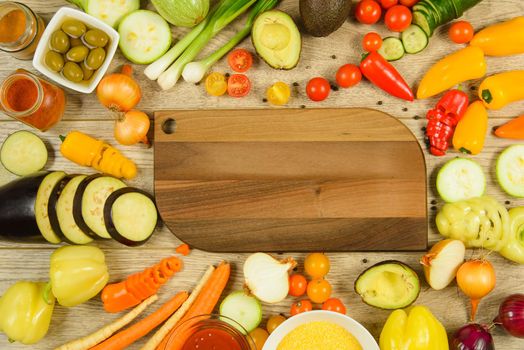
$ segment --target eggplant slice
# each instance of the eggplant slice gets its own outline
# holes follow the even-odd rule
[[[49,218],[49,201],[51,194],[57,183],[63,179],[67,175],[61,171],[57,171],[48,174],[41,183],[38,190],[35,202],[35,214],[36,220],[39,230],[44,238],[50,243],[57,244],[61,242],[61,238],[52,228]]]
[[[0,188],[0,235],[15,241],[35,241],[42,240],[42,236],[38,227],[35,215],[35,205],[38,191],[41,184],[44,179],[48,174],[48,172],[39,172],[34,174],[15,180],[1,187]]]
[[[143,244],[152,236],[156,227],[158,219],[158,212],[153,197],[149,194],[136,188],[126,187],[113,192],[108,198],[104,207],[104,215],[105,225],[111,237],[119,242],[129,246],[135,246]]]

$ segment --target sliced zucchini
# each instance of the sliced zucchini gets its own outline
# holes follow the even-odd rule
[[[6,138],[0,150],[0,161],[7,170],[12,173],[19,176],[25,176],[42,170],[47,162],[48,158],[48,151],[43,141],[36,135],[28,131],[17,131]]]
[[[169,48],[171,44],[171,31],[168,24],[158,13],[146,10],[137,10],[124,17],[119,24],[118,31],[120,35],[119,47],[126,58],[135,63],[140,64],[148,64],[160,58]]]
[[[514,145],[507,148],[502,152],[497,161],[496,168],[496,173],[499,184],[505,192],[512,196],[521,198],[524,197],[524,145],[520,144],[518,145]]]
[[[447,202],[455,202],[482,196],[486,188],[486,179],[483,171],[480,165],[476,162],[472,160],[464,158],[456,158],[449,161],[442,167],[438,173],[436,182],[437,190],[441,198]]]
[[[75,244],[86,244],[91,242],[94,240],[89,235],[81,230],[77,225],[74,219],[73,212],[73,202],[76,191],[79,185],[86,177],[86,175],[77,175],[72,177],[63,188],[56,202],[56,214],[61,231],[67,240]]]
[[[250,332],[259,326],[262,320],[262,308],[260,303],[256,297],[247,294],[243,291],[237,291],[230,294],[224,299],[220,305],[220,315],[225,316],[222,320],[229,323],[243,333]]]
[[[43,237],[50,243],[57,244],[61,242],[61,238],[52,228],[49,218],[49,200],[52,192],[58,182],[63,179],[66,175],[63,171],[57,171],[49,174],[44,178],[40,186],[39,186],[35,202],[35,216],[38,227]]]
[[[382,45],[378,51],[378,53],[388,61],[394,61],[399,59],[403,57],[405,52],[404,47],[400,39],[393,37],[388,37],[383,40]]]
[[[81,230],[85,232],[91,232],[100,238],[111,239],[104,222],[104,205],[110,194],[119,189],[126,187],[125,183],[116,178],[99,174],[94,174],[84,179],[79,186],[75,194],[73,209],[73,213],[75,221]]]
[[[410,54],[415,54],[420,52],[424,50],[427,46],[429,42],[428,37],[422,28],[415,24],[411,24],[406,30],[401,33],[401,37],[402,43],[406,52]]]
[[[129,246],[135,246],[143,244],[149,239],[154,232],[158,219],[158,215],[155,203],[153,197],[144,191],[130,187],[126,187],[113,192],[106,200],[104,208],[104,215],[105,225],[111,237],[119,242]]]
[[[116,27],[121,19],[126,15],[140,8],[140,0],[87,0],[84,6],[86,12],[95,17],[100,19],[112,27]]]

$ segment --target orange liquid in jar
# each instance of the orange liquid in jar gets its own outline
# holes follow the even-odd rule
[[[16,9],[9,12],[4,16],[0,20],[0,43],[13,43],[19,40],[24,33],[26,29],[26,17],[22,10]]]
[[[192,334],[185,343],[182,350],[242,350],[241,346],[232,334],[222,329],[209,328],[200,330]]]

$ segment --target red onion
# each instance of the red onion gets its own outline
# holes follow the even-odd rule
[[[477,324],[468,324],[457,331],[453,336],[450,343],[450,350],[495,350],[493,339],[486,326],[484,326]]]
[[[520,338],[524,338],[524,294],[513,294],[506,298],[502,304],[500,305],[498,317],[494,321],[495,323],[502,325],[505,330],[512,335]]]

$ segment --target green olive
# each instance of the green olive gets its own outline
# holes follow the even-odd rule
[[[71,37],[76,38],[81,37],[86,31],[86,25],[83,23],[77,20],[72,19],[64,22],[61,27],[62,31],[64,32]]]
[[[71,47],[79,46],[84,45],[84,44],[81,39],[82,38],[72,38],[71,37],[70,42]]]
[[[93,47],[104,47],[107,43],[109,39],[108,35],[104,32],[98,29],[91,29],[85,33],[84,37],[84,41],[89,45]]]
[[[90,69],[86,66],[84,62],[83,61],[80,65],[83,72],[83,80],[89,80],[92,76],[94,74],[94,70]]]
[[[64,59],[62,55],[61,54],[51,50],[49,51],[48,51],[45,57],[45,64],[46,64],[48,68],[56,72],[60,72],[62,69],[64,65]]]
[[[99,68],[103,63],[105,59],[106,53],[104,49],[99,47],[99,48],[92,49],[87,57],[85,62],[87,67],[95,70]]]
[[[68,36],[63,31],[59,30],[57,30],[51,35],[50,42],[50,48],[55,51],[60,53],[64,53],[68,51],[70,47],[70,41]]]
[[[83,72],[79,65],[73,62],[66,62],[64,68],[62,72],[65,78],[71,81],[75,82],[79,82],[83,80]]]
[[[86,58],[89,53],[89,49],[85,46],[75,46],[68,51],[66,55],[66,59],[73,62],[81,62]]]

